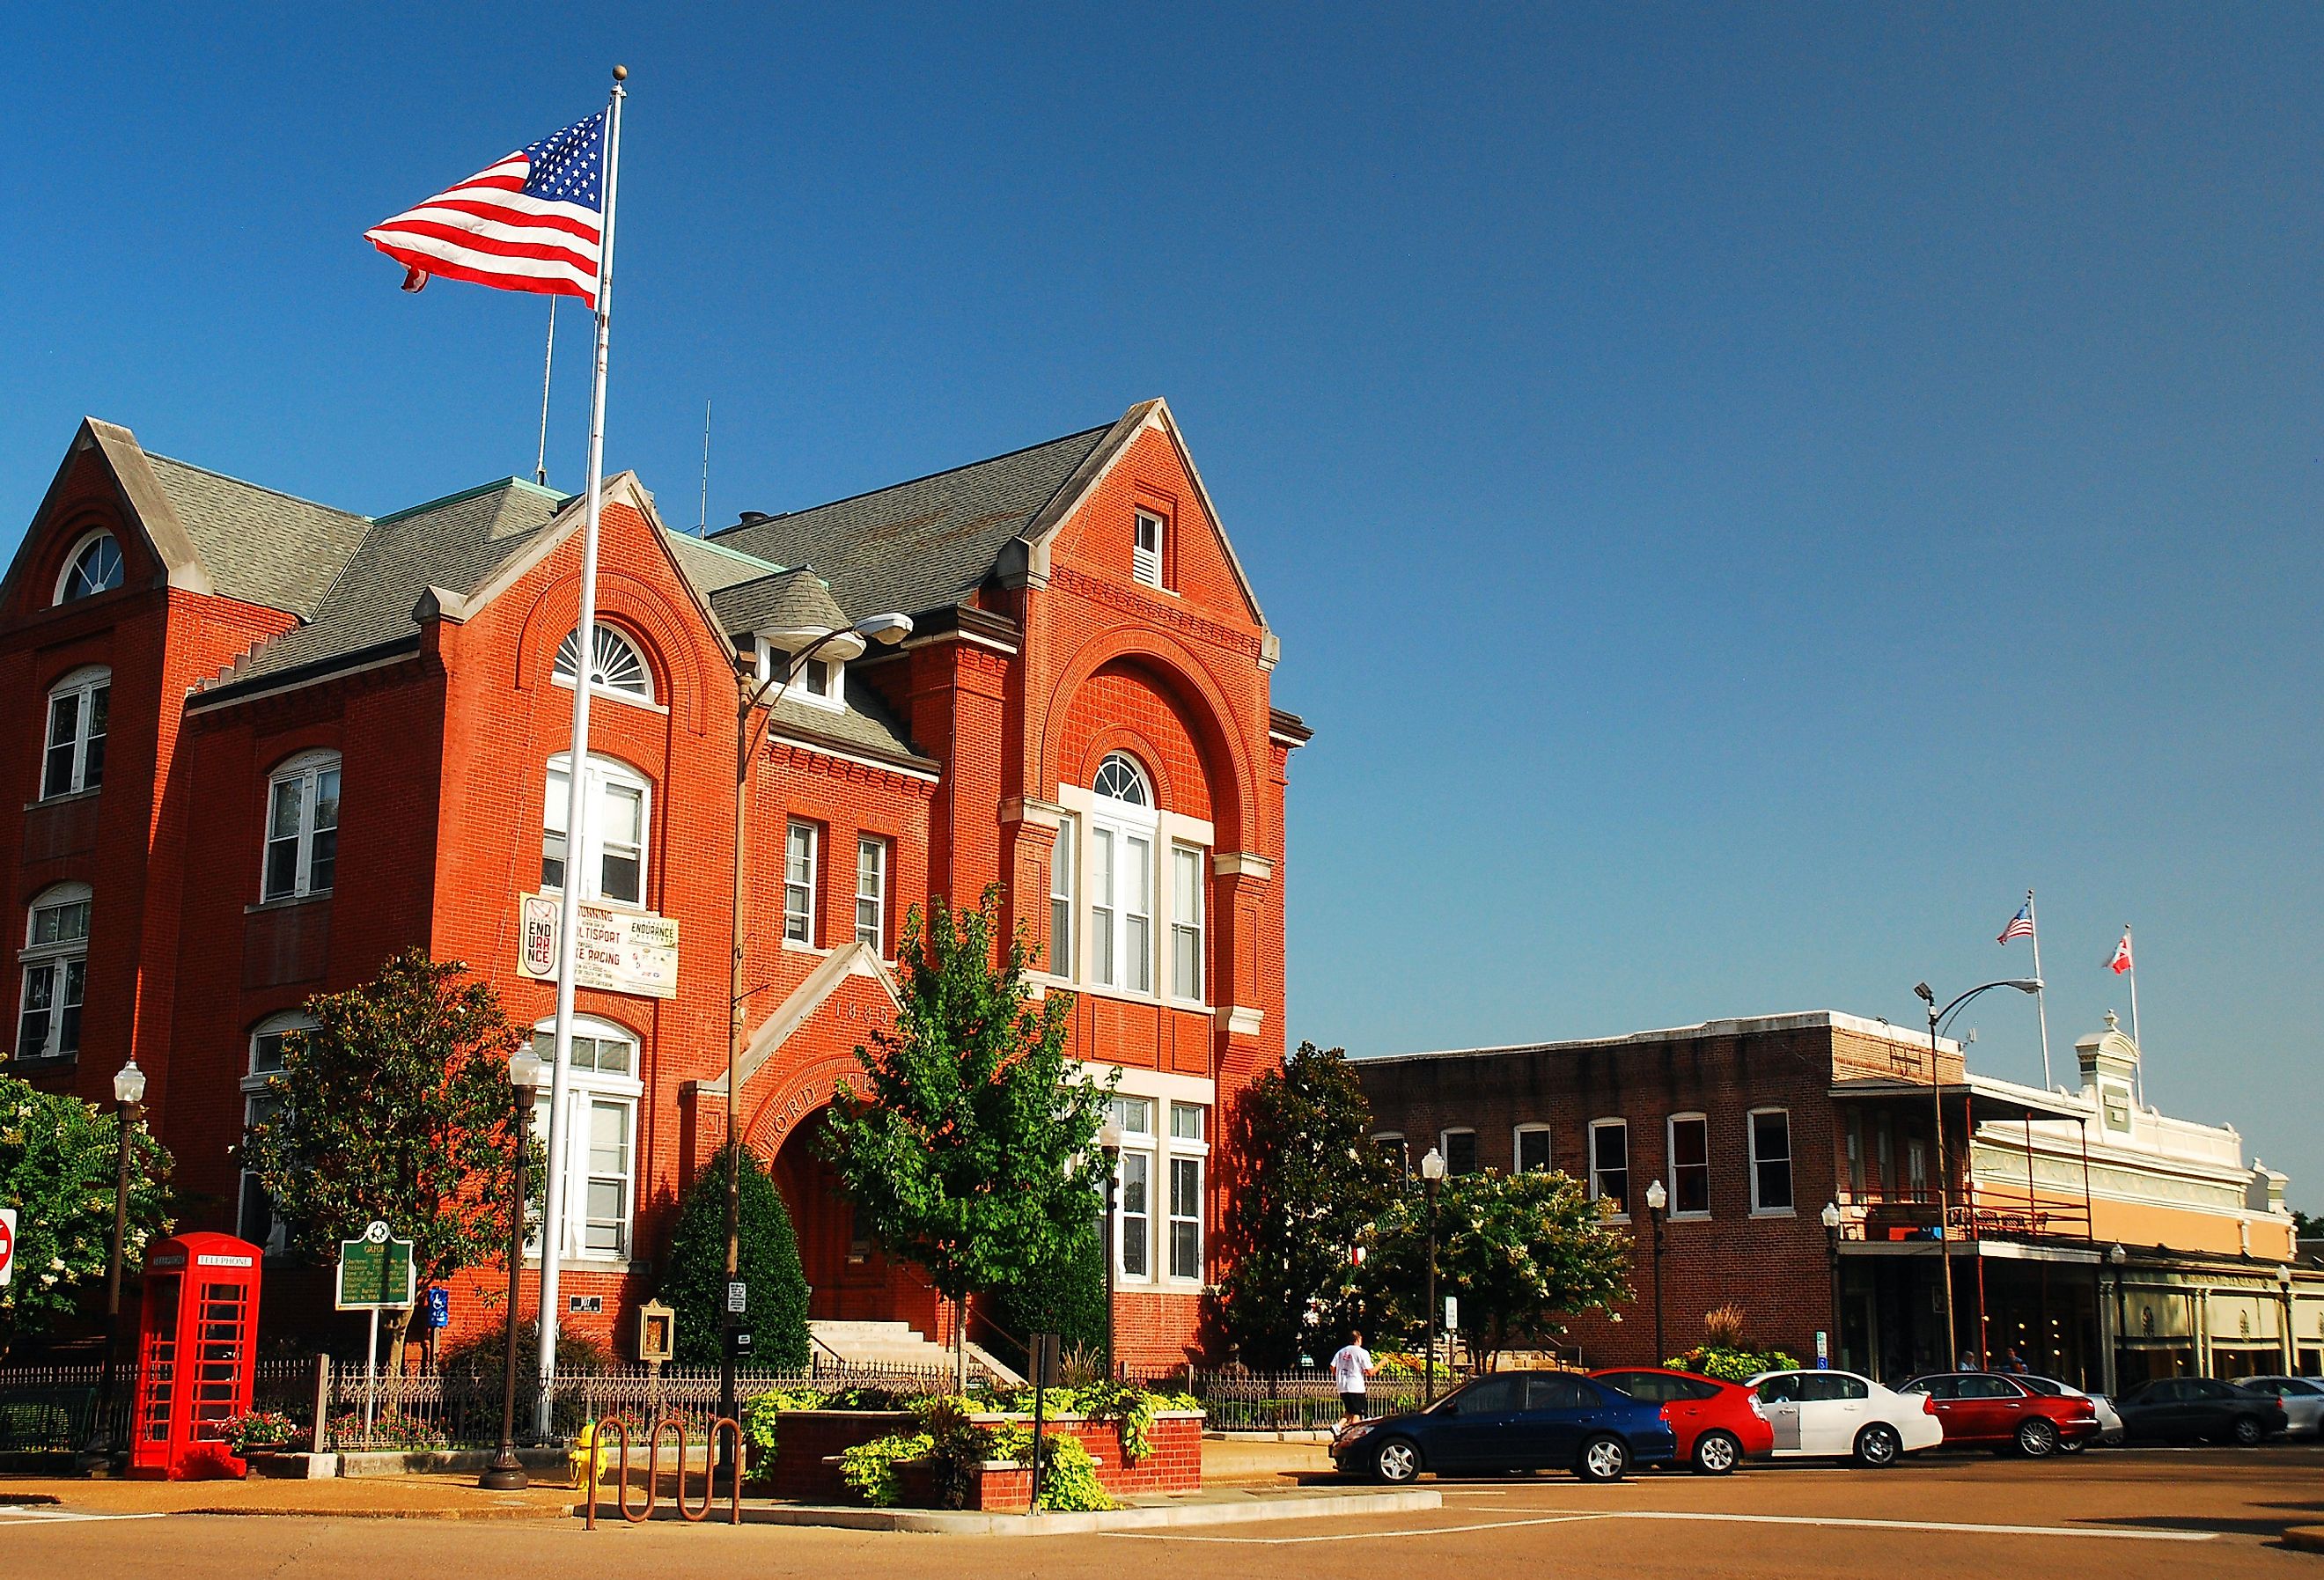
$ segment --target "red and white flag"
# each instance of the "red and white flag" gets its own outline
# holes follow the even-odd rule
[[[2109,968],[2117,975],[2131,972],[2134,967],[2130,929],[2126,928],[2109,962]]]
[[[606,112],[602,112],[506,157],[472,178],[368,230],[365,238],[408,268],[402,289],[416,291],[436,274],[504,290],[576,296],[596,307],[605,180]]]

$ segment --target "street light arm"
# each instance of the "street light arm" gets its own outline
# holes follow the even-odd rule
[[[1940,1027],[1970,1000],[1986,992],[1996,988],[2009,987],[2030,994],[2040,992],[2044,985],[2040,979],[2022,978],[2018,979],[2000,979],[1976,986],[1961,993],[1940,1011],[1932,1009],[1929,1017],[1932,1027]]]

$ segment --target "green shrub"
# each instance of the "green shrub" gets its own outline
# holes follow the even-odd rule
[[[875,1507],[894,1507],[900,1500],[900,1483],[895,1468],[900,1462],[927,1457],[933,1449],[933,1438],[925,1432],[891,1435],[843,1450],[840,1455],[842,1481]]]
[[[996,1317],[1001,1327],[1026,1341],[1035,1333],[1056,1332],[1065,1352],[1102,1353],[1106,1333],[1104,1252],[1098,1222],[1094,1217],[1053,1254],[1028,1266],[1016,1281],[996,1291]]]
[[[442,1350],[438,1364],[439,1372],[462,1379],[496,1382],[503,1376],[505,1320],[496,1320],[456,1340]],[[558,1338],[558,1370],[560,1375],[604,1372],[614,1363],[612,1353],[602,1337],[576,1326],[560,1325]],[[525,1318],[518,1325],[518,1354],[521,1377],[530,1376],[538,1349],[538,1318]]]
[[[808,1410],[825,1408],[830,1397],[812,1389],[772,1389],[752,1397],[742,1405],[740,1423],[751,1479],[762,1481],[770,1476],[779,1444],[779,1416],[785,1410]]]
[[[808,1363],[807,1289],[789,1216],[773,1181],[759,1160],[745,1148],[739,1166],[738,1278],[748,1286],[748,1325],[753,1335],[752,1364],[781,1370],[804,1370]],[[682,1365],[715,1365],[720,1362],[725,1310],[725,1150],[721,1148],[685,1191],[659,1297],[675,1311],[674,1361]]]
[[[1799,1368],[1800,1363],[1792,1355],[1776,1348],[1765,1350],[1715,1348],[1704,1345],[1664,1362],[1668,1368],[1739,1384],[1762,1372]]]

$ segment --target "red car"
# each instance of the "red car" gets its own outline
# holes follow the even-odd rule
[[[1980,1446],[2010,1449],[2032,1458],[2046,1457],[2062,1446],[2079,1446],[2095,1438],[2101,1430],[2093,1403],[2085,1396],[2043,1394],[2000,1373],[1969,1372],[1932,1374],[1907,1382],[1899,1392],[1926,1394],[1943,1428],[1945,1446]]]
[[[1700,1474],[1723,1475],[1731,1472],[1743,1458],[1770,1455],[1775,1434],[1752,1390],[1733,1383],[1662,1368],[1623,1368],[1595,1371],[1590,1375],[1641,1402],[1659,1404],[1675,1437],[1677,1456]]]

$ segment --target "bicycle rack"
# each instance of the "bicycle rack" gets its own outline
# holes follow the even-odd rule
[[[738,1420],[721,1417],[711,1423],[706,1446],[706,1482],[699,1508],[688,1509],[685,1486],[687,1440],[685,1419],[670,1415],[655,1423],[647,1435],[645,1494],[642,1508],[632,1509],[629,1476],[632,1439],[627,1425],[614,1417],[597,1421],[588,1453],[585,1509],[586,1528],[594,1531],[597,1525],[599,1453],[608,1432],[618,1439],[616,1507],[624,1522],[634,1524],[651,1520],[658,1506],[659,1446],[667,1434],[674,1437],[676,1448],[676,1511],[685,1521],[696,1524],[706,1520],[715,1501],[715,1453],[723,1430],[733,1443],[734,1474],[730,1479],[729,1525],[741,1524],[741,1472],[744,1449]]]

